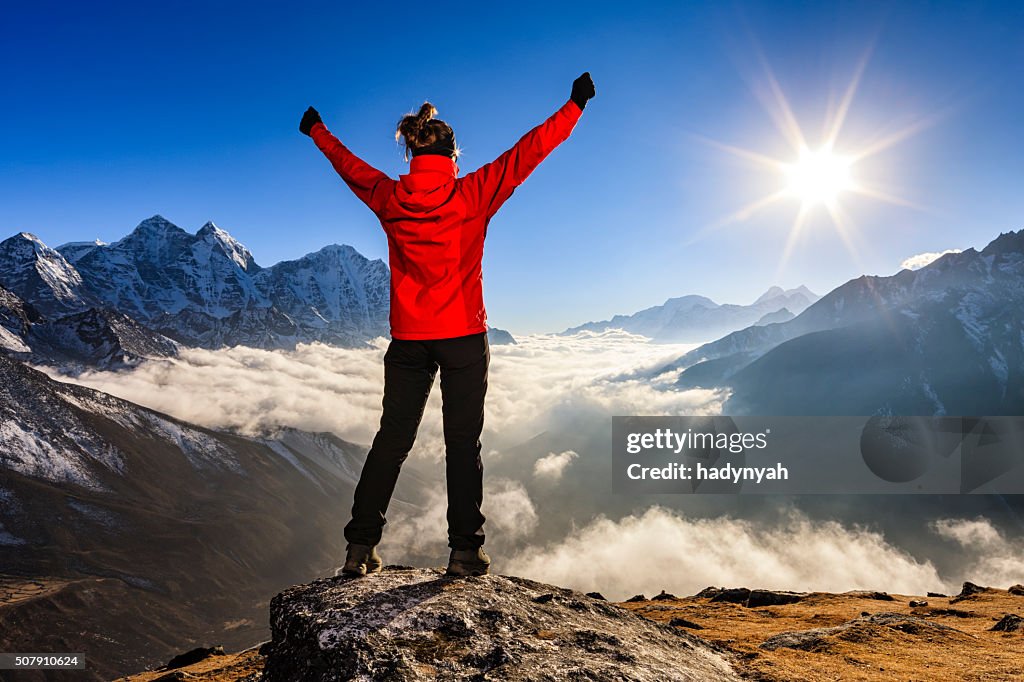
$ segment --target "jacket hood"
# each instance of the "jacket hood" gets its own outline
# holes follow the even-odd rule
[[[410,161],[410,172],[399,176],[399,182],[395,192],[399,204],[409,211],[418,212],[427,212],[436,208],[449,199],[454,189],[454,184],[459,171],[458,166],[452,158],[433,154],[414,156]]]

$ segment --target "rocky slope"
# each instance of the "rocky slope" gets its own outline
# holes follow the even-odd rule
[[[178,343],[143,326],[131,318],[111,309],[91,307],[49,318],[43,317],[34,306],[26,302],[9,290],[0,287],[0,352],[17,359],[26,360],[37,364],[58,365],[70,371],[84,367],[107,369],[120,369],[134,364],[146,358],[175,356],[179,350]]]
[[[695,349],[659,371],[684,368],[677,384],[682,388],[729,387],[732,394],[724,409],[731,414],[1021,414],[1024,404],[1024,233],[1005,233],[982,249],[948,254],[917,271],[905,270],[891,277],[859,277],[832,291],[789,322],[747,328]]]
[[[31,349],[26,342],[27,337],[33,324],[41,321],[42,317],[34,308],[12,292],[0,286],[0,350],[7,353],[24,354],[30,353]]]
[[[39,364],[58,365],[66,369],[85,367],[105,369],[118,369],[133,365],[147,358],[172,357],[178,354],[180,346],[174,341],[143,326],[130,317],[111,309],[90,308],[84,311],[67,315],[32,327],[26,341],[32,352],[29,359]]]
[[[149,665],[214,634],[228,646],[239,648],[267,638],[266,609],[270,598],[288,585],[331,574],[345,552],[338,521],[344,518],[366,449],[325,434],[312,434],[291,430],[259,437],[246,437],[200,428],[105,394],[56,381],[20,363],[0,355],[0,576],[9,582],[37,583],[45,587],[31,598],[0,602],[0,651],[89,651],[89,671],[67,679],[106,679]],[[412,467],[402,475],[396,505],[407,508],[428,486]],[[27,673],[18,679],[42,679]]]

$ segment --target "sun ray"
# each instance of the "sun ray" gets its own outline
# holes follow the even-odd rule
[[[751,36],[754,51],[763,74],[749,83],[750,90],[784,141],[793,151],[792,161],[777,159],[757,151],[727,144],[698,135],[692,135],[705,144],[778,174],[782,186],[780,190],[750,202],[717,222],[700,229],[695,238],[728,224],[745,221],[770,205],[790,199],[798,201],[798,208],[787,234],[779,263],[779,276],[786,266],[817,208],[823,208],[844,246],[859,268],[863,270],[859,234],[843,201],[854,195],[921,211],[928,209],[863,181],[856,165],[862,160],[881,153],[935,123],[939,116],[935,115],[917,120],[891,133],[882,135],[855,149],[840,144],[840,139],[847,125],[874,51],[877,36],[870,42],[854,65],[849,82],[830,96],[817,147],[809,144],[792,106],[755,37]]]
[[[883,191],[879,189],[860,184],[854,184],[848,190],[854,193],[884,202],[928,213],[929,209],[926,207],[908,200]]]
[[[749,161],[761,166],[765,166],[773,169],[777,169],[784,165],[781,161],[760,153],[740,147],[729,145],[707,137],[693,133],[690,135],[695,139],[713,147]]]
[[[786,190],[780,190],[780,191],[767,195],[750,203],[718,222],[714,223],[711,227],[715,229],[726,226],[726,225],[747,220],[752,215],[762,209],[780,200],[786,196]]]
[[[780,280],[787,264],[792,251],[810,211],[810,207],[804,204],[802,204],[798,212],[790,229],[778,266],[775,279]]]
[[[745,221],[755,213],[764,208],[783,199],[786,195],[785,189],[765,196],[750,203],[736,211],[712,223],[702,227],[688,240],[683,244],[687,246],[697,242],[709,233],[715,231],[732,224]]]
[[[869,144],[856,152],[852,155],[855,163],[886,150],[908,138],[935,124],[940,116],[930,116],[916,121],[904,127]]]
[[[834,226],[848,253],[860,271],[864,271],[865,268],[860,256],[860,249],[854,242],[854,237],[857,233],[853,228],[852,223],[848,221],[841,207],[838,202],[834,201],[825,204],[827,210]]]
[[[793,148],[799,150],[807,146],[803,133],[781,88],[774,74],[771,70],[766,61],[763,61],[767,81],[777,109],[773,110],[770,106],[766,106],[766,110],[780,132],[790,143]]]
[[[768,87],[768,94],[754,85],[750,88],[777,129],[795,151],[807,146],[802,130],[782,89],[760,45],[754,36],[751,36],[751,42],[764,76],[764,81]]]
[[[838,108],[824,137],[826,146],[830,149],[834,147],[835,142],[844,124],[861,81],[872,52],[872,47],[869,47],[862,56],[856,68],[850,83],[847,87],[841,100]]]

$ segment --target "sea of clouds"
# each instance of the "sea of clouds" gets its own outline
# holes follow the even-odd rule
[[[615,330],[601,333],[525,336],[515,345],[493,345],[485,430],[485,504],[489,547],[498,570],[622,599],[638,592],[690,594],[710,584],[804,590],[878,589],[907,594],[956,590],[960,579],[1004,586],[1023,581],[1024,542],[984,518],[953,518],[937,514],[903,521],[915,534],[927,534],[941,561],[910,553],[877,527],[850,520],[843,513],[811,515],[786,501],[781,514],[761,515],[720,500],[698,513],[665,496],[653,502],[611,495],[611,476],[603,473],[609,449],[604,436],[612,415],[715,414],[727,396],[723,391],[673,389],[679,370],[659,371],[693,346],[650,343],[646,338]],[[386,338],[365,349],[343,349],[317,344],[301,345],[293,351],[268,351],[241,347],[214,351],[186,348],[178,358],[148,362],[125,372],[85,372],[71,380],[200,425],[258,435],[283,427],[330,432],[355,443],[370,443],[379,423]],[[381,548],[388,562],[439,565],[446,559],[445,489],[438,484],[414,514],[393,509]],[[411,460],[440,475],[443,452],[439,388],[434,388]],[[533,450],[525,445],[540,434],[583,435],[593,436],[581,446]],[[579,479],[593,482],[581,490]]]

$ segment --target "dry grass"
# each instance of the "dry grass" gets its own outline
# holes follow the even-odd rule
[[[651,620],[666,623],[680,617],[704,627],[691,633],[725,646],[737,653],[737,667],[752,679],[780,681],[859,680],[958,682],[977,680],[1024,680],[1024,629],[1008,633],[990,630],[1006,613],[1024,614],[1024,597],[994,589],[951,603],[952,598],[893,595],[893,602],[868,598],[862,593],[812,593],[796,604],[753,608],[696,597],[627,603],[621,605]],[[838,626],[864,615],[884,612],[900,613],[920,618],[925,623],[913,633],[882,624],[861,621],[841,632],[819,638],[807,650],[780,648],[770,651],[759,647],[766,639],[780,633]],[[910,600],[928,601],[927,607],[909,607]]]
[[[13,605],[28,600],[46,596],[58,591],[70,581],[50,578],[40,579],[34,579],[0,574],[0,607]]]
[[[202,680],[208,682],[255,682],[263,669],[265,658],[258,653],[258,646],[240,652],[214,656],[194,664],[176,669],[183,674],[178,680]],[[165,676],[173,675],[174,671],[162,670],[154,670],[118,679],[114,682],[151,682]],[[169,681],[176,678],[172,676],[165,678]]]
[[[1009,680],[1024,680],[1024,628],[1014,632],[991,631],[992,626],[1007,613],[1024,614],[1024,596],[1011,594],[1004,590],[991,589],[959,601],[949,597],[922,597],[892,594],[893,601],[874,600],[863,593],[811,593],[795,604],[750,608],[737,603],[711,602],[709,598],[691,597],[622,603],[624,607],[648,619],[667,624],[674,618],[682,618],[704,628],[688,631],[734,651],[736,666],[748,679],[777,682],[812,682],[832,680],[951,682]],[[192,679],[213,682],[238,682],[255,679],[265,660],[254,648],[244,652],[214,657],[182,669]],[[772,651],[760,647],[768,638],[781,633],[839,626],[857,620],[851,627],[815,639],[806,650],[781,647]],[[902,629],[859,619],[863,614],[898,613],[921,619]],[[119,682],[153,682],[168,671],[153,671],[124,678]],[[928,606],[909,607],[910,600],[928,601]]]

